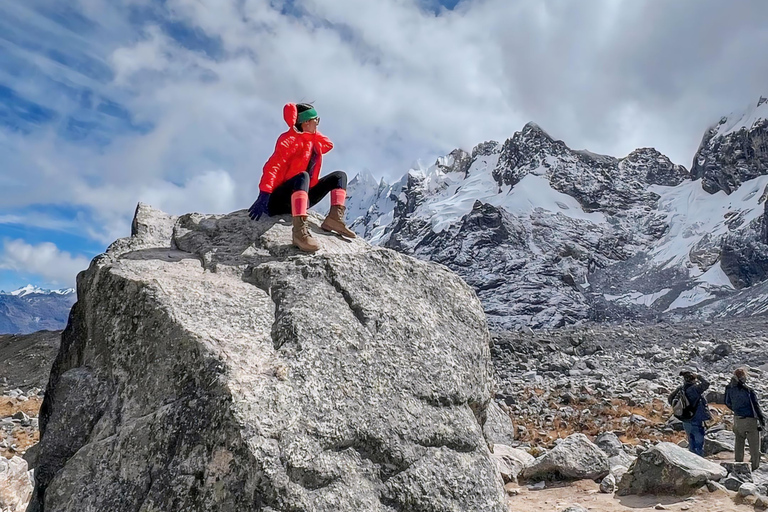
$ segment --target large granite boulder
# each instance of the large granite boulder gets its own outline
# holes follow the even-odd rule
[[[576,433],[569,436],[558,444],[554,448],[538,458],[522,471],[522,476],[527,479],[562,479],[571,480],[590,479],[594,480],[601,479],[609,473],[609,463],[606,454],[602,451],[583,434]]]
[[[290,244],[290,219],[281,217],[252,222],[244,211],[226,215],[189,214],[176,219],[140,204],[130,238],[117,241],[78,276],[78,296],[52,372],[40,418],[42,432],[36,486],[29,511],[320,511],[503,511],[503,490],[482,432],[481,420],[491,399],[489,336],[483,311],[473,291],[447,268],[320,232],[316,216],[311,220],[322,249],[314,255],[299,254]]]
[[[711,481],[716,481],[726,477],[727,473],[725,468],[690,452],[672,443],[664,442],[642,452],[629,470],[620,481],[618,491],[620,495],[637,494],[656,494],[687,495]]]

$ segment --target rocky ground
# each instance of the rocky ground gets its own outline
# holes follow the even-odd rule
[[[61,333],[54,331],[42,331],[28,335],[18,335],[0,336],[0,512],[21,512],[26,509],[32,493],[33,481],[33,471],[27,471],[34,466],[35,448],[40,438],[38,418],[44,392],[51,366],[58,349]]]
[[[579,506],[583,509],[573,508],[569,512],[580,512],[584,510],[591,512],[617,512],[621,511],[648,512],[659,510],[699,512],[753,512],[755,507],[746,503],[738,503],[730,493],[721,491],[711,493],[705,487],[693,496],[687,497],[653,496],[616,496],[599,492],[599,485],[588,479],[569,484],[562,484],[541,490],[532,490],[510,486],[515,495],[509,497],[509,512],[563,512],[572,507]]]
[[[40,331],[27,335],[0,335],[0,394],[18,388],[26,392],[33,388],[45,389],[52,364],[59,347],[61,335],[61,331]]]
[[[42,391],[38,388],[34,388],[25,394],[18,390],[14,390],[7,395],[0,397],[0,456],[10,458],[16,455],[24,455],[28,448],[36,444],[39,440],[38,414],[42,403]]]
[[[679,423],[670,419],[671,411],[667,403],[668,394],[680,383],[679,370],[684,365],[695,366],[711,383],[708,398],[714,418],[713,425],[731,426],[732,418],[722,403],[722,393],[734,369],[742,365],[749,367],[750,383],[762,400],[768,396],[768,383],[764,375],[768,368],[768,318],[755,317],[715,322],[695,322],[646,324],[596,325],[551,330],[498,332],[494,334],[492,352],[498,380],[497,399],[518,425],[517,440],[521,443],[545,447],[573,432],[595,435],[607,431],[615,431],[624,443],[639,444],[660,440],[677,442],[683,438]]]
[[[29,448],[39,442],[38,416],[53,360],[58,350],[61,335],[61,331],[42,331],[28,335],[0,335],[0,455],[10,459],[15,455],[23,456]]]
[[[614,431],[626,461],[660,441],[685,442],[679,424],[671,419],[666,395],[678,384],[680,366],[696,366],[710,381],[709,398],[713,419],[707,445],[709,458],[716,462],[733,460],[732,439],[727,436],[732,420],[720,396],[735,367],[748,366],[752,385],[763,400],[768,394],[768,386],[763,373],[768,370],[768,319],[756,317],[717,322],[593,325],[552,330],[495,332],[492,337],[492,353],[497,377],[496,401],[510,415],[517,427],[510,444],[537,456],[547,453],[571,433],[585,433],[593,442],[602,432]],[[39,438],[37,419],[45,380],[60,333],[38,333],[29,337],[0,337],[0,349],[6,357],[0,363],[0,383],[4,384],[0,404],[0,454],[9,459],[15,455],[31,459],[27,451]],[[719,488],[712,492],[704,489],[687,498],[625,496],[599,493],[599,479],[567,483],[549,478],[542,489],[531,488],[540,478],[525,479],[521,473],[519,483],[509,482],[509,511],[565,511],[574,503],[594,512],[618,510],[652,510],[731,511],[754,510],[754,500],[739,498],[737,493]],[[768,461],[764,458],[764,468],[753,476],[756,483],[768,488]],[[18,364],[8,364],[12,356]]]

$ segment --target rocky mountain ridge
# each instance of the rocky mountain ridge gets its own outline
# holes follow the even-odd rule
[[[75,289],[48,290],[29,285],[11,292],[0,291],[0,334],[27,334],[43,330],[61,330],[66,324],[69,312],[76,299]]]
[[[550,328],[590,321],[643,320],[743,316],[768,312],[768,229],[764,220],[768,180],[764,146],[768,136],[768,104],[763,98],[748,113],[726,118],[705,134],[691,173],[652,148],[640,148],[621,159],[572,149],[531,122],[503,143],[491,141],[477,145],[471,152],[457,149],[426,168],[413,169],[392,185],[362,173],[349,183],[349,216],[357,233],[374,243],[450,267],[477,291],[493,328]]]

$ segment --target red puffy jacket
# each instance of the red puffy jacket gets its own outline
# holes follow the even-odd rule
[[[284,106],[283,116],[290,129],[278,137],[274,152],[265,165],[259,187],[262,192],[272,193],[275,188],[298,174],[307,170],[314,148],[318,148],[315,165],[310,180],[310,187],[314,187],[318,181],[322,164],[322,155],[330,151],[333,147],[333,143],[326,137],[320,133],[299,132],[294,127],[298,115],[296,105],[289,103]]]

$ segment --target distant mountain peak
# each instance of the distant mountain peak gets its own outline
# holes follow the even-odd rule
[[[722,119],[705,133],[700,146],[694,158],[691,173],[693,179],[702,179],[702,188],[713,195],[721,190],[729,195],[746,182],[768,173],[768,153],[765,142],[768,131],[768,98],[761,96],[756,103],[752,103],[744,110],[732,113]]]
[[[0,295],[9,295],[18,297],[22,297],[35,294],[42,295],[67,295],[75,293],[75,289],[71,288],[53,290],[45,289],[29,284],[14,291],[8,292],[0,291]]]
[[[756,104],[753,103],[743,110],[734,112],[729,115],[722,118],[714,128],[714,137],[722,137],[743,130],[750,131],[763,121],[768,120],[768,98],[761,95]]]

